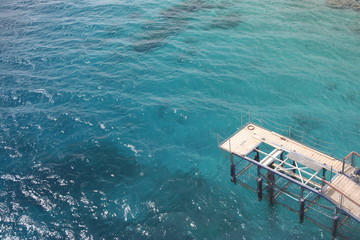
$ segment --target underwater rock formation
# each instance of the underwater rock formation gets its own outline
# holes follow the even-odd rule
[[[213,20],[210,25],[211,28],[225,29],[226,30],[231,29],[236,27],[242,22],[242,18],[240,14],[234,12],[234,13],[223,15]]]
[[[142,27],[144,32],[141,36],[140,40],[136,41],[133,45],[134,50],[138,52],[146,52],[154,48],[160,47],[169,36],[173,36],[179,33],[185,29],[187,25],[187,19],[166,19],[168,20],[161,19],[160,21],[146,24]]]
[[[176,35],[185,30],[188,24],[188,19],[191,13],[206,9],[222,9],[226,7],[223,5],[211,4],[207,4],[205,0],[185,0],[184,2],[175,5],[161,12],[160,12],[158,21],[146,24],[142,27],[144,31],[140,37],[140,39],[133,44],[133,49],[138,52],[146,52],[153,49],[163,45],[168,37]]]
[[[346,8],[351,8],[355,10],[360,10],[360,0],[327,0],[326,3],[327,6],[334,8],[339,8],[337,9]]]

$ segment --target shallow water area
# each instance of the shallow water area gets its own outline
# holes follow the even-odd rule
[[[240,126],[240,116],[249,111],[285,125],[289,125],[315,137],[335,143],[342,157],[349,151],[360,151],[360,82],[358,78],[360,74],[360,13],[351,9],[342,10],[329,8],[324,1],[315,0],[237,1],[194,0],[160,1],[89,0],[23,1],[2,0],[0,11],[0,238],[5,239],[260,239],[328,239],[331,234],[308,222],[299,225],[297,215],[267,201],[257,202],[255,194],[230,182],[228,158],[217,147],[217,134],[226,138]],[[350,234],[349,239],[357,239],[357,233]]]

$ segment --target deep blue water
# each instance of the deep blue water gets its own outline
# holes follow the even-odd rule
[[[267,201],[257,202],[255,193],[230,183],[228,158],[217,147],[217,133],[226,138],[240,126],[239,116],[249,111],[280,123],[292,126],[314,136],[337,144],[340,157],[349,151],[360,151],[360,13],[349,9],[341,10],[328,8],[323,0],[276,0],[272,1],[244,0],[217,1],[195,0],[151,1],[131,0],[2,0],[0,8],[0,238],[7,239],[329,239],[329,233],[308,222],[299,225],[297,215],[279,206],[270,206]],[[357,239],[355,232],[350,238]]]

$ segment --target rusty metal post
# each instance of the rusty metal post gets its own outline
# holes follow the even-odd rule
[[[303,223],[304,219],[305,202],[304,198],[300,198],[299,202],[300,204],[299,218],[299,222],[302,223]]]
[[[333,215],[332,221],[333,219],[332,230],[332,240],[335,240],[336,238],[337,233],[337,229],[338,225],[339,217],[338,215],[334,216]]]
[[[262,199],[262,187],[263,179],[259,177],[257,179],[257,190],[258,200],[261,201]]]
[[[271,204],[272,202],[273,204],[274,196],[274,181],[275,177],[273,172],[269,171],[268,170],[267,176],[268,192],[268,196]]]

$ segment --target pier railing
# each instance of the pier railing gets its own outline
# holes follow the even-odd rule
[[[353,181],[359,184],[357,180],[360,175],[360,154],[354,152],[349,153],[337,148],[335,144],[318,139],[294,128],[283,125],[261,116],[249,113],[240,117],[241,127],[227,139],[218,139],[219,147],[230,153],[230,168],[231,182],[241,185],[257,193],[260,201],[264,192],[271,202],[276,202],[299,214],[300,223],[305,218],[325,228],[328,220],[318,217],[322,215],[332,220],[332,228],[328,228],[331,232],[334,240],[340,225],[352,230],[360,233],[360,228],[353,228],[352,224],[360,223],[359,213],[360,203],[353,193],[339,183],[345,184],[352,187]],[[299,145],[309,146],[321,155],[325,154],[330,159],[338,163],[329,165],[318,163],[312,168],[294,158],[277,154],[278,150],[275,143],[267,139],[274,134],[279,136],[278,132],[282,140],[286,139],[290,142],[294,141],[304,143]],[[266,144],[260,146],[256,144],[250,148],[244,143],[242,151],[232,150],[232,139],[236,144],[243,141],[239,136],[250,136],[245,131],[254,129],[254,125],[264,127],[266,138],[257,138],[256,134],[252,137]],[[295,186],[290,184],[295,184],[300,187],[300,192]],[[294,201],[286,200],[285,195]],[[343,155],[337,158],[333,154]],[[339,161],[343,162],[342,169]],[[269,164],[269,159],[274,162]],[[247,150],[251,151],[244,155]]]
[[[261,115],[248,112],[244,115],[240,116],[241,128],[249,123],[253,123],[257,125],[261,126],[267,129],[274,131],[306,145],[310,146],[323,153],[329,155],[350,165],[354,167],[360,167],[360,158],[359,154],[355,155],[348,156],[344,158],[345,155],[349,153],[349,151],[344,150],[338,146],[331,142],[328,142],[314,137],[310,135],[305,132],[289,126],[273,121],[266,117]]]
[[[354,151],[352,152],[350,152],[347,156],[346,155],[343,159],[344,162],[356,168],[360,168],[360,154]]]
[[[342,191],[331,184],[332,176],[339,173],[342,173],[352,178],[360,178],[357,176],[355,176],[353,172],[349,173],[345,173],[349,166],[356,168],[360,168],[360,154],[356,152],[351,152],[344,157],[339,157],[338,154],[343,156],[349,152],[340,148],[333,143],[322,140],[314,137],[308,134],[303,131],[298,130],[292,127],[281,124],[273,121],[261,115],[250,113],[248,113],[240,117],[241,124],[241,128],[250,123],[256,124],[265,128],[282,134],[292,139],[302,143],[313,147],[317,150],[323,153],[334,157],[343,162],[343,167],[341,172],[338,172],[332,169],[330,171],[330,181],[325,181],[317,176],[314,177],[335,191],[339,193],[340,199],[340,209],[344,199],[347,199],[355,204],[360,207],[360,204],[353,199],[342,192]]]

